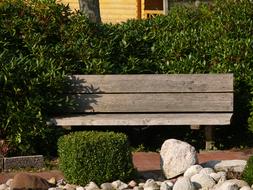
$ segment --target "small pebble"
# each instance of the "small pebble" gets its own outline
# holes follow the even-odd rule
[[[9,179],[8,181],[7,179],[6,185],[10,187],[13,181],[13,179]]]
[[[100,186],[102,190],[114,190],[113,186],[112,185],[112,184],[107,182],[107,183],[100,184],[102,185]]]
[[[0,186],[0,190],[6,190],[9,186],[5,184],[1,184]]]
[[[137,185],[136,181],[132,180],[128,183],[128,187],[133,188],[136,186],[137,186]]]
[[[77,186],[76,189],[77,190],[85,190],[85,188],[81,186]]]

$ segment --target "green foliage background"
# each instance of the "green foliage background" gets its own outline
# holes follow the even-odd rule
[[[235,79],[235,112],[231,127],[217,129],[217,147],[222,148],[230,146],[249,146],[252,141],[251,131],[253,131],[253,6],[252,0],[218,0],[210,4],[203,4],[198,7],[176,7],[171,10],[168,16],[161,16],[147,20],[130,20],[125,23],[115,25],[90,23],[82,13],[76,12],[71,12],[68,6],[57,4],[53,1],[41,1],[5,0],[0,3],[0,127],[0,139],[7,139],[13,154],[22,154],[35,153],[40,150],[34,141],[41,138],[40,145],[49,145],[49,137],[54,134],[54,129],[45,126],[46,119],[57,109],[63,109],[67,106],[71,106],[71,102],[65,97],[60,97],[61,93],[68,83],[65,79],[66,74],[99,74],[164,73],[168,74],[175,73],[234,73]],[[224,135],[227,137],[224,141]]]

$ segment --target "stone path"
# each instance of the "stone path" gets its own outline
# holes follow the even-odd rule
[[[138,152],[133,154],[133,159],[134,165],[140,173],[157,172],[159,175],[160,171],[160,157],[158,153],[150,152]],[[222,160],[241,159],[246,160],[250,157],[249,156],[253,155],[253,147],[252,149],[238,150],[216,151],[204,152],[200,152],[198,155],[199,163],[202,163],[211,160]],[[60,171],[56,170],[51,171],[34,173],[46,179],[50,179],[51,177],[55,177],[57,180],[63,178],[63,175]],[[12,177],[16,174],[14,173],[9,173],[4,172],[0,173],[0,184],[4,183],[10,178],[14,178]]]

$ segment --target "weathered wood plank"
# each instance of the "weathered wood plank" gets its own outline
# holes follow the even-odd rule
[[[208,113],[206,114],[101,114],[79,115],[73,116],[59,117],[51,119],[54,124],[60,126],[137,126],[141,125],[141,126],[164,125],[229,125],[233,113],[223,113],[219,114],[215,113]]]
[[[153,92],[233,92],[233,74],[173,74],[168,75],[164,74],[154,75],[144,74],[146,75],[75,75],[70,77],[73,83],[73,88],[76,93],[96,93],[100,92],[107,93],[120,93]]]
[[[75,112],[94,112],[98,113],[117,112],[123,113],[128,112],[144,112],[142,113],[151,112],[215,112],[231,112],[233,109],[233,93],[156,93],[154,94],[146,93],[144,94],[80,94],[75,96],[78,106]]]

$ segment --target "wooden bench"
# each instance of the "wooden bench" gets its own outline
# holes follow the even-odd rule
[[[78,104],[77,109],[59,117],[52,118],[51,122],[58,126],[140,126],[159,126],[164,125],[168,126],[189,125],[193,129],[198,129],[202,126],[205,126],[206,144],[206,149],[212,149],[214,144],[212,132],[215,126],[229,125],[233,112],[233,74],[146,74],[144,75],[75,75],[70,77],[73,90],[71,94]]]

